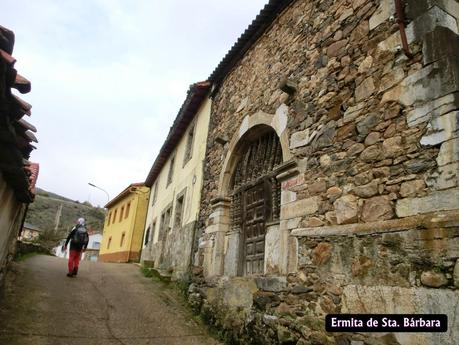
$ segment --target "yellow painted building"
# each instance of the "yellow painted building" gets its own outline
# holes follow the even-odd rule
[[[208,96],[210,89],[210,82],[200,82],[192,85],[167,138],[150,171],[145,184],[151,188],[150,199],[145,227],[142,255],[141,261],[152,265],[161,271],[178,278],[184,275],[187,271],[191,261],[191,255],[195,238],[196,225],[198,220],[203,177],[203,168],[210,115],[211,102]]]
[[[142,183],[136,183],[129,186],[106,205],[107,211],[104,228],[102,243],[100,248],[99,261],[110,262],[139,262],[142,245],[142,239],[148,203],[150,189]]]

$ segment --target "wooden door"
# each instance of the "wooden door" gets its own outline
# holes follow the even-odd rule
[[[244,239],[243,246],[244,250],[243,261],[243,270],[245,275],[258,274],[262,274],[264,270],[265,237],[266,231],[265,221],[266,221],[267,206],[264,183],[261,183],[248,189],[243,192],[243,229]]]
[[[268,131],[259,136],[247,141],[241,149],[240,158],[235,168],[232,183],[232,190],[231,194],[232,202],[231,214],[232,230],[241,234],[238,269],[238,275],[264,274],[264,266],[266,223],[278,220],[280,211],[280,185],[276,178],[277,173],[276,169],[282,162],[282,152],[279,140],[274,131]]]

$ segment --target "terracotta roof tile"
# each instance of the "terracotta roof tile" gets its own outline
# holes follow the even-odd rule
[[[13,106],[16,106],[15,112],[17,113],[13,114],[18,117],[22,117],[24,115],[31,115],[31,111],[32,105],[28,103],[20,98],[14,95],[12,95]]]
[[[25,133],[26,137],[27,135],[27,138],[31,139],[29,140],[36,143],[38,143],[38,139],[36,137],[31,131],[27,130]]]
[[[38,173],[38,165],[28,162],[27,159],[34,147],[30,142],[39,142],[33,132],[37,131],[35,127],[22,118],[25,114],[30,115],[32,106],[30,104],[11,93],[11,88],[15,88],[21,93],[28,93],[31,89],[31,82],[18,73],[14,67],[16,60],[12,55],[15,37],[13,32],[1,26],[0,27],[0,82],[3,86],[0,90],[0,118],[6,118],[6,121],[0,121],[0,129],[3,143],[0,147],[0,165],[4,178],[7,183],[13,190],[18,201],[24,203],[28,203],[32,202],[34,197],[33,193]]]
[[[18,124],[22,127],[27,130],[29,130],[36,133],[37,131],[36,127],[28,122],[23,118],[22,118],[18,120],[17,119]]]
[[[24,168],[27,172],[28,177],[29,175],[29,191],[33,194],[35,195],[35,188],[39,173],[39,164],[37,163],[30,163],[30,165],[26,165]]]
[[[0,49],[0,57],[9,65],[14,65],[16,61],[16,59],[2,49]]]
[[[9,54],[12,54],[13,49],[15,40],[14,32],[0,25],[0,48]]]
[[[21,94],[27,93],[31,91],[31,85],[30,81],[18,74],[16,74],[15,83],[14,81],[13,87],[18,90]]]

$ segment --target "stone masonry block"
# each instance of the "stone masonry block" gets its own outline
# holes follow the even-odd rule
[[[459,288],[459,260],[457,260],[455,265],[454,272],[454,284],[456,288]]]
[[[369,24],[369,29],[372,30],[374,29],[387,20],[393,15],[395,14],[395,2],[391,0],[381,0],[380,4],[378,8],[374,14],[370,17]]]
[[[439,153],[437,157],[437,162],[438,166],[443,166],[449,164],[453,162],[459,161],[459,138],[455,138],[455,139],[448,141],[444,142],[441,147]]]
[[[411,43],[418,40],[423,40],[426,34],[433,31],[438,27],[443,27],[448,28],[452,31],[457,34],[458,32],[458,26],[456,18],[452,16],[439,7],[433,6],[426,12],[420,16],[413,20],[413,22],[408,26],[406,31],[408,42]]]
[[[436,145],[455,138],[459,137],[459,111],[454,111],[447,114],[432,119],[428,127],[428,131],[425,136],[421,137],[421,145]]]
[[[281,206],[281,219],[287,219],[294,218],[306,215],[313,214],[319,210],[320,197],[310,197],[312,198],[303,199]]]
[[[431,118],[438,117],[459,108],[459,91],[434,100],[427,103],[414,109],[407,114],[407,123],[409,127],[414,127],[421,123],[425,122],[430,121]]]
[[[333,205],[334,205],[338,224],[346,224],[356,222],[358,219],[358,198],[352,195],[344,195],[344,196],[336,200]]]
[[[439,60],[445,57],[452,56],[456,57],[456,59],[459,59],[459,35],[448,28],[440,26],[435,28],[435,30],[426,34],[423,46],[423,61],[425,65],[426,65]]]
[[[224,262],[224,266],[225,274],[229,276],[237,276],[238,272],[238,268],[240,244],[240,238],[239,233],[232,233],[226,236],[226,244],[227,242],[225,257]]]
[[[459,209],[459,189],[451,189],[442,191],[435,192],[425,197],[417,198],[409,198],[398,200],[396,204],[396,213],[398,217],[405,217],[432,212]]]
[[[457,322],[455,322],[459,311],[459,292],[443,289],[411,288],[406,288],[387,286],[377,286],[349,285],[344,288],[342,313],[365,313],[369,311],[373,313],[392,313],[399,314],[422,313],[431,314],[440,313],[448,315],[448,332],[440,333],[394,333],[395,341],[390,343],[409,344],[432,344],[453,345],[458,344],[459,339]]]
[[[264,272],[267,274],[280,274],[279,266],[281,259],[281,234],[279,230],[278,226],[271,226],[273,227],[268,227],[265,238],[265,261]]]
[[[414,19],[422,15],[426,12],[431,8],[435,6],[441,9],[446,12],[450,15],[454,17],[459,19],[459,2],[452,0],[406,0],[406,7],[405,5],[406,16],[408,20]]]
[[[424,41],[425,35],[433,31],[438,27],[442,27],[450,29],[453,33],[458,33],[459,29],[456,18],[452,16],[437,6],[434,6],[411,22],[407,27],[406,30],[408,45],[416,41]],[[378,49],[384,51],[390,51],[395,52],[399,51],[401,46],[400,33],[397,31],[386,39],[378,44]]]
[[[440,190],[453,188],[459,186],[459,161],[452,163],[440,167],[426,179],[427,185],[431,188],[436,190]],[[442,146],[446,144],[445,142]]]
[[[253,293],[257,291],[257,287],[253,279],[239,277],[223,282],[222,286],[218,288],[218,294],[222,304],[230,308],[239,308],[248,310],[252,307],[253,303]]]
[[[260,290],[272,292],[277,292],[286,291],[287,287],[287,280],[285,276],[280,276],[278,277],[258,277],[255,279],[257,286]]]
[[[459,60],[456,60],[452,57],[447,57],[430,65],[407,77],[398,85],[384,94],[381,104],[393,101],[397,101],[407,106],[419,102],[427,102],[455,92],[459,91]]]

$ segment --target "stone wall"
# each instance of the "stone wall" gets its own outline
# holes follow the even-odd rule
[[[202,237],[196,263],[202,267],[202,275],[190,289],[190,300],[210,321],[227,329],[228,334],[249,343],[258,337],[265,343],[327,344],[351,339],[376,344],[417,344],[458,344],[457,331],[437,336],[405,336],[389,334],[372,340],[326,334],[323,327],[323,317],[325,313],[350,311],[361,312],[439,312],[435,305],[425,300],[437,301],[453,319],[459,316],[458,307],[445,301],[457,298],[458,219],[459,199],[459,52],[458,35],[459,1],[404,0],[409,23],[406,30],[410,53],[409,57],[402,52],[399,28],[394,19],[394,1],[298,0],[288,7],[227,76],[215,94],[210,124],[201,212]],[[269,229],[266,241],[265,262],[274,263],[265,269],[265,278],[230,278],[235,275],[228,263],[235,260],[233,233],[228,232],[228,177],[237,142],[259,123],[272,126],[283,144],[284,163],[294,162],[295,166],[277,177],[282,179],[280,224]],[[288,94],[279,86],[286,83],[291,87]]]
[[[334,233],[296,231],[292,234],[298,238],[298,270],[285,276],[220,278],[211,281],[196,277],[189,290],[189,300],[193,307],[219,328],[225,329],[228,342],[261,344],[294,343],[306,344],[457,344],[459,327],[455,320],[459,314],[459,264],[457,260],[459,253],[459,212],[455,211],[415,217],[396,222],[389,231],[381,222],[373,228],[352,226]],[[332,334],[323,332],[325,315],[338,313],[425,314],[448,314],[448,333],[370,334]],[[414,222],[419,228],[413,227]]]
[[[457,220],[459,212],[455,211],[424,215],[393,221],[389,231],[381,222],[370,228],[351,226],[334,233],[325,231],[321,233],[299,230],[292,232],[299,240],[299,260],[298,271],[288,277],[291,292],[300,291],[303,295],[286,303],[294,314],[297,310],[305,310],[323,319],[327,313],[403,313],[448,314],[448,333],[430,334],[394,334],[392,341],[396,344],[456,344],[459,327],[455,321],[459,311],[459,292],[455,291],[458,285],[457,266],[456,260],[459,255],[459,224]]]
[[[318,210],[300,220],[303,226],[313,226],[364,222],[401,217],[438,210],[459,208],[456,189],[443,192],[458,185],[457,166],[457,112],[459,73],[455,52],[450,52],[440,44],[456,37],[457,25],[430,27],[423,17],[407,26],[414,42],[416,32],[431,30],[410,46],[414,58],[409,59],[401,53],[398,28],[389,18],[388,1],[353,1],[297,1],[275,24],[246,55],[238,66],[225,80],[214,100],[208,145],[205,185],[202,206],[202,221],[206,221],[212,211],[209,201],[219,195],[219,176],[229,147],[216,144],[216,139],[223,137],[232,138],[236,127],[240,126],[244,118],[260,111],[269,114],[286,112],[290,151],[300,167],[300,175],[295,185],[289,185],[287,189],[295,194],[296,201],[307,199]],[[279,82],[287,76],[299,86],[293,98],[279,90]],[[426,15],[433,20],[454,19],[435,5]],[[459,6],[455,0],[448,2]]]
[[[189,281],[189,272],[192,256],[192,252],[194,247],[195,237],[196,222],[191,222],[180,227],[174,227],[168,231],[164,236],[164,240],[143,248],[150,252],[142,254],[147,260],[147,266],[149,265],[157,270],[162,275],[170,277],[174,280]]]
[[[39,254],[52,255],[52,254],[48,248],[44,247],[39,244],[35,243],[25,242],[18,240],[16,243],[16,247],[15,258],[19,258],[28,254]],[[87,256],[87,251],[86,254]]]

